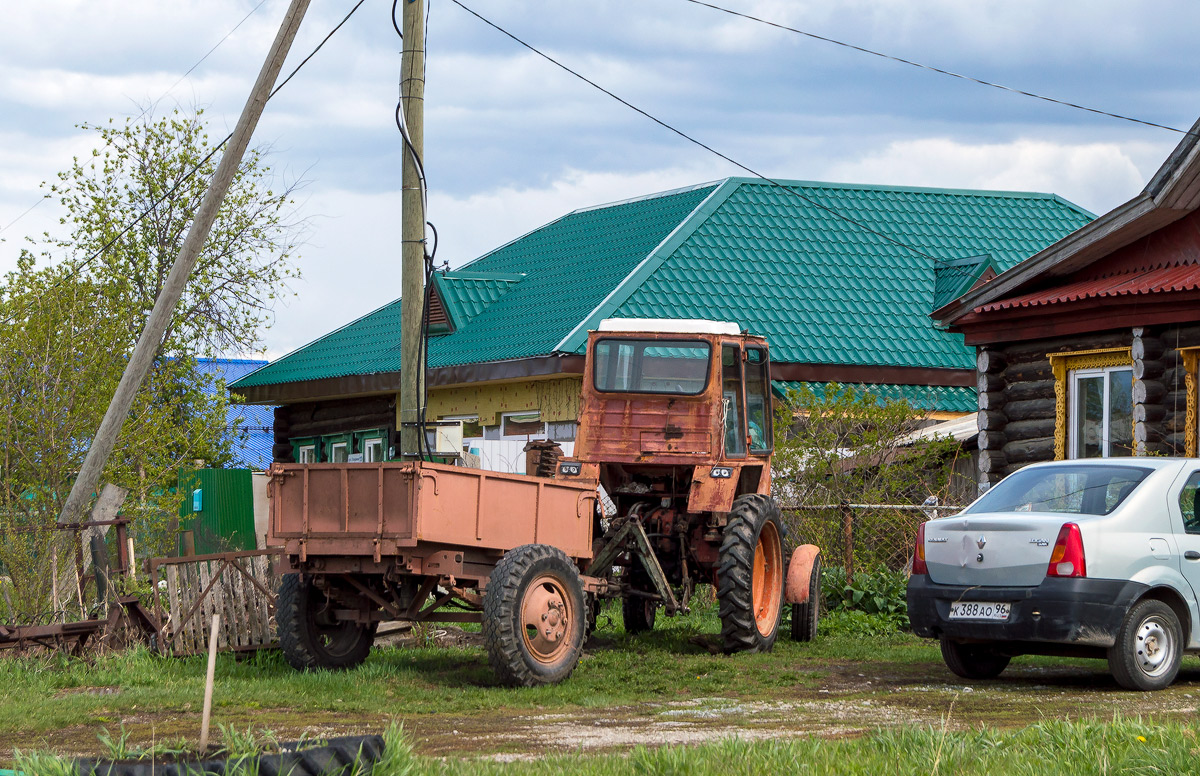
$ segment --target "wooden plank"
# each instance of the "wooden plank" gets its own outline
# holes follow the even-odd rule
[[[169,643],[171,638],[180,630],[179,617],[181,613],[179,589],[179,576],[177,567],[173,565],[168,565],[164,568],[167,583],[168,603],[168,628],[162,636],[164,650]]]
[[[235,560],[229,571],[230,576],[231,600],[234,611],[234,621],[236,625],[236,644],[240,647],[252,645],[254,642],[249,613],[248,597],[252,592],[246,590],[247,585],[242,570],[245,565],[244,559]]]
[[[192,646],[196,653],[203,652],[204,637],[206,629],[202,627],[204,623],[210,623],[212,614],[212,591],[201,599],[197,617],[194,623],[194,640]],[[198,581],[192,593],[194,597],[199,596],[208,585],[211,580],[210,570],[207,562],[200,562],[195,564],[196,576]],[[220,644],[218,639],[218,649]]]

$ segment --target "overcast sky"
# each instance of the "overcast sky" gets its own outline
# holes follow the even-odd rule
[[[678,0],[463,0],[463,4],[653,115],[766,176],[789,179],[1054,192],[1099,214],[1134,196],[1180,138],[1175,133],[1046,103],[873,57]],[[428,24],[425,154],[431,220],[442,237],[438,257],[456,267],[571,210],[744,173],[547,63],[446,0],[431,0]],[[47,202],[22,215],[41,195],[38,187],[91,148],[94,138],[74,125],[137,114],[153,102],[157,114],[203,106],[217,138],[232,128],[288,3],[267,0],[185,80],[180,77],[258,5],[258,0],[41,0],[5,3],[0,44],[0,271],[11,269],[24,237],[58,229],[56,203]],[[717,0],[717,5],[948,70],[1147,121],[1187,129],[1200,114],[1199,50],[1193,39],[1200,26],[1200,3],[1177,0],[1003,0]],[[387,0],[369,0],[268,107],[255,135],[281,176],[306,180],[300,207],[311,228],[296,261],[305,277],[294,284],[265,340],[275,358],[399,296],[400,139],[392,121],[401,59]],[[350,9],[353,0],[313,0],[284,72],[291,69]]]

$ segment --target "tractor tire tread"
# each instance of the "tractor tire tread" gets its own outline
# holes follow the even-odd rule
[[[753,610],[753,579],[754,555],[758,537],[767,520],[774,520],[779,531],[782,547],[786,542],[786,528],[779,516],[778,508],[770,497],[762,494],[749,494],[735,498],[719,552],[718,587],[719,616],[722,624],[721,634],[724,652],[729,653],[744,651],[770,651],[778,632],[778,621],[771,635],[765,637],[758,631]]]

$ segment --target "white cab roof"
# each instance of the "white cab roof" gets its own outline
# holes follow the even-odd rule
[[[738,335],[741,333],[739,325],[735,323],[695,319],[644,319],[610,318],[601,321],[597,330],[612,332],[641,332],[664,333]]]

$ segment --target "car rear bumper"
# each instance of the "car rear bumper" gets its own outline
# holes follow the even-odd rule
[[[1122,580],[1078,578],[1047,578],[1036,587],[977,587],[935,584],[922,574],[910,578],[907,590],[908,613],[914,633],[919,636],[936,638],[944,635],[956,639],[990,641],[1041,642],[1097,647],[1112,647],[1129,606],[1148,589],[1148,585]],[[1008,602],[1013,607],[1006,621],[949,620],[950,603],[957,601]]]

